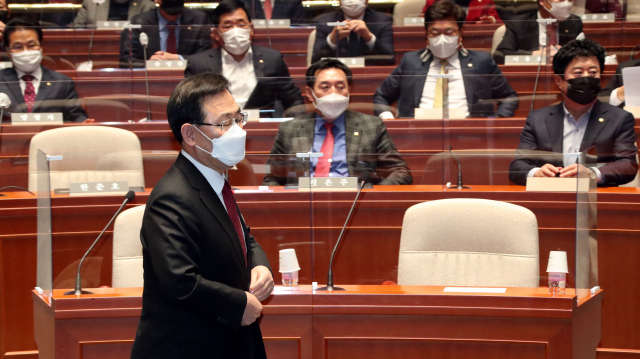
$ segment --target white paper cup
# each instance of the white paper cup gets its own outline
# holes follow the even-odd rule
[[[295,251],[295,249],[284,249],[279,251],[279,272],[281,273],[292,272],[300,270],[300,269]]]
[[[547,273],[569,273],[568,268],[567,257],[567,253],[564,251],[550,251],[548,264],[547,269]]]

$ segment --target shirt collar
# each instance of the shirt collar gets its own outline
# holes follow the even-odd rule
[[[181,154],[187,158],[202,174],[216,193],[216,194],[220,196],[225,182],[225,178],[219,173],[211,168],[206,166],[199,162],[183,150],[181,150]]]
[[[160,13],[159,9],[158,8],[157,13],[159,21],[159,28],[161,32],[169,23]],[[181,14],[175,22],[176,25],[181,25]]]
[[[221,46],[221,50],[223,61],[226,63],[237,63],[231,54],[228,52],[222,47]],[[241,62],[246,60],[247,58],[252,59],[252,46],[250,46],[248,50],[245,54],[245,56],[241,61]]]
[[[584,119],[588,120],[589,119],[595,103],[589,109],[589,110],[580,117],[577,122],[579,122]],[[562,103],[564,114],[564,118],[567,119],[568,119],[570,115],[570,118],[573,118],[573,115],[570,114],[565,105],[565,102]]]
[[[333,121],[331,122],[335,125],[334,126],[338,128],[339,132],[341,132],[345,131],[345,117],[346,119],[345,113],[343,113],[337,118]],[[324,119],[318,114],[316,113],[315,131],[316,133],[320,131],[320,129],[325,125],[323,124],[329,122]]]
[[[34,77],[39,81],[41,81],[43,72],[41,66],[38,66],[34,72],[30,74],[30,75]],[[22,75],[23,76],[27,74],[23,72],[14,67],[15,70],[19,79],[22,79]]]

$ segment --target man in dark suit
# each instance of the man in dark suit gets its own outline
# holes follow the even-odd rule
[[[213,17],[215,26],[214,37],[221,46],[188,57],[188,63],[185,73],[186,77],[201,73],[210,72],[224,75],[230,81],[232,94],[240,107],[244,109],[275,109],[271,117],[296,116],[304,113],[304,104],[299,87],[294,84],[282,55],[279,51],[259,46],[250,46],[254,35],[252,24],[245,4],[239,0],[226,0],[219,3],[213,13]]]
[[[366,65],[395,65],[393,38],[392,19],[386,15],[367,8],[368,0],[341,0],[341,9],[320,17],[316,21],[316,36],[313,51],[312,62],[316,62],[325,57],[366,57]],[[335,26],[327,25],[336,22],[346,24]]]
[[[255,19],[290,19],[292,25],[297,24],[302,25],[304,22],[304,9],[302,4],[302,0],[265,0],[264,2],[259,0],[242,0],[248,7],[250,16]],[[270,10],[272,15],[267,16]]]
[[[98,23],[104,21],[127,21],[139,14],[156,8],[155,3],[151,0],[106,0],[103,2],[99,2],[92,0],[82,0],[82,7],[76,16],[72,25],[75,27],[94,27]]]
[[[6,51],[13,64],[13,68],[7,68],[0,71],[0,92],[4,93],[9,97],[11,104],[4,112],[4,121],[10,121],[12,113],[62,113],[65,122],[82,122],[87,120],[87,115],[80,105],[80,101],[73,82],[69,77],[41,66],[43,42],[43,36],[41,26],[34,21],[22,18],[17,18],[8,22],[4,34],[4,42]]]
[[[529,12],[516,16],[505,22],[506,31],[503,39],[492,56],[497,64],[504,64],[506,55],[537,55],[542,53],[542,47],[545,43],[552,57],[559,48],[572,40],[584,38],[582,20],[576,15],[570,13],[572,6],[572,1],[564,0],[538,0],[539,12]],[[537,19],[553,19],[558,21],[547,24],[543,22],[538,23]]]
[[[229,84],[223,76],[207,73],[185,79],[175,89],[169,101],[167,111],[169,124],[182,149],[176,161],[154,188],[148,199],[141,230],[143,250],[144,285],[141,317],[131,355],[131,359],[150,358],[187,358],[191,359],[230,358],[266,358],[258,321],[263,306],[258,302],[266,299],[273,290],[273,279],[266,255],[250,233],[239,211],[229,184],[222,174],[243,159],[246,133],[242,128],[246,119],[228,91]]]
[[[444,87],[439,81],[429,74],[445,72],[454,76],[448,80],[448,108],[461,108],[471,117],[512,117],[519,104],[517,96],[498,67],[487,53],[463,49],[461,32],[465,19],[465,13],[460,7],[449,1],[438,1],[427,9],[425,16],[425,27],[428,40],[428,49],[409,52],[404,55],[401,63],[380,86],[374,95],[375,114],[384,119],[391,119],[395,117],[392,104],[397,102],[398,117],[413,118],[415,108],[442,108],[442,102],[437,102],[438,92],[442,100]],[[496,111],[495,103],[500,103]]]
[[[527,177],[596,177],[599,186],[615,186],[631,182],[638,173],[636,138],[634,129],[635,121],[630,113],[605,103],[600,102],[597,98],[600,87],[600,76],[604,67],[605,50],[602,46],[592,40],[573,40],[560,49],[553,59],[554,80],[561,92],[564,101],[560,104],[551,106],[534,111],[528,117],[523,130],[516,158],[510,165],[510,178],[513,183],[524,185]],[[574,156],[559,155],[577,153],[585,151],[595,145],[599,167],[587,168],[577,163]]]
[[[622,69],[629,67],[635,67],[640,66],[640,59],[635,59],[622,62],[617,67],[615,74],[604,89],[600,92],[599,96],[601,100],[610,104],[614,106],[622,107],[625,105],[624,82],[623,84]]]
[[[178,60],[190,55],[211,49],[212,44],[210,34],[210,24],[204,12],[189,9],[184,7],[184,0],[156,0],[160,4],[159,8],[139,14],[131,19],[131,25],[141,24],[141,28],[123,31],[121,35],[120,66],[126,68],[131,67],[144,67],[144,51],[139,39],[140,33],[143,32],[147,34],[149,41],[146,52],[147,60]]]
[[[275,186],[289,184],[297,184],[298,177],[335,177],[358,176],[367,171],[371,173],[371,184],[412,184],[411,172],[399,154],[383,122],[377,117],[346,110],[348,106],[352,73],[349,68],[336,59],[326,59],[312,65],[306,72],[307,96],[316,108],[316,112],[302,116],[281,124],[267,163],[270,173],[265,176],[263,185]],[[311,152],[323,152],[322,158],[312,157],[309,163],[306,159],[296,158],[295,153]]]

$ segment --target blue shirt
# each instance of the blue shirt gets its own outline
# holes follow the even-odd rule
[[[334,146],[330,172],[330,177],[345,177],[349,175],[346,152],[346,138],[345,115],[344,113],[332,122],[334,125],[332,132],[334,136]],[[312,151],[316,153],[321,151],[322,146],[327,134],[327,130],[324,124],[328,122],[317,114],[316,115],[315,128]],[[316,157],[311,158],[311,175],[314,176],[318,158]]]
[[[161,51],[166,52],[167,46],[167,40],[169,36],[169,31],[166,26],[170,24],[160,13],[158,9],[158,13],[159,25],[159,29],[160,43]],[[175,29],[176,45],[176,49],[178,49],[180,33],[181,16],[172,24],[179,25]],[[182,56],[179,57],[183,60]]]

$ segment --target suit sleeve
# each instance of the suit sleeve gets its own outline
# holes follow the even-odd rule
[[[73,80],[69,79],[65,83],[65,95],[66,102],[63,109],[63,117],[65,122],[82,122],[87,119],[87,114],[81,106],[81,102],[75,89]]]
[[[87,0],[83,1],[82,6],[75,18],[73,22],[73,26],[79,27],[87,25],[88,14],[88,10],[86,4]]]
[[[520,142],[514,160],[511,162],[509,170],[509,179],[514,183],[520,185],[525,185],[528,172],[533,168],[538,167],[538,163],[533,156],[529,156],[528,152],[537,150],[537,139],[535,133],[533,122],[533,116],[531,113],[526,121],[525,125],[521,134]]]
[[[518,37],[514,29],[514,25],[509,22],[505,24],[506,26],[505,36],[494,52],[493,57],[497,64],[504,64],[505,60],[505,56],[510,55],[531,55],[532,51],[519,50]]]
[[[615,133],[613,148],[613,154],[602,154],[598,153],[598,157],[605,157],[614,156],[607,163],[599,168],[604,178],[603,186],[616,186],[630,182],[634,179],[638,172],[638,164],[636,158],[638,150],[635,144],[637,140],[634,128],[635,122],[633,115],[627,113]]]
[[[312,57],[312,64],[318,61],[324,57],[336,57],[336,51],[329,46],[327,42],[327,36],[332,32],[332,28],[323,23],[319,23],[316,27],[316,35]]]
[[[295,117],[305,113],[304,102],[299,88],[294,82],[290,75],[287,65],[281,54],[279,57],[279,68],[278,91],[276,92],[276,96],[282,103],[287,117]]]
[[[623,85],[622,76],[622,72],[621,74],[622,69],[621,65],[618,65],[615,74],[611,79],[603,90],[599,94],[599,100],[605,103],[609,103],[610,98],[612,91],[622,86]]]
[[[392,22],[390,21],[381,25],[381,29],[375,34],[376,40],[374,47],[370,53],[374,55],[389,55],[388,65],[394,65],[395,63],[393,39],[393,33]]]
[[[199,74],[205,72],[202,65],[200,60],[200,56],[197,54],[193,54],[195,55],[185,56],[185,60],[187,61],[187,65],[185,69],[185,78]]]
[[[491,64],[490,63],[491,71],[492,99],[501,101],[495,114],[499,117],[513,117],[519,105],[519,99],[517,93],[510,85],[497,65],[493,60],[490,60]]]
[[[286,183],[286,178],[288,170],[288,164],[290,160],[289,156],[286,156],[285,139],[286,135],[283,133],[288,132],[283,129],[285,123],[282,123],[276,136],[268,159],[266,164],[270,172],[265,175],[262,185],[267,186],[284,186]]]
[[[378,130],[379,134],[379,138],[377,142],[377,163],[376,170],[384,179],[379,183],[382,185],[408,185],[412,183],[413,179],[410,171],[406,163],[398,152],[383,122],[381,120]]]
[[[291,16],[290,14],[291,23],[292,25],[296,24],[300,25],[304,24],[304,9],[301,0],[294,0],[292,5]]]
[[[195,49],[193,53],[195,54],[201,52],[206,51],[212,48],[211,27],[206,15],[203,14],[203,19],[196,25],[198,29],[197,30],[196,39],[198,39],[197,47]]]
[[[216,322],[222,317],[233,327],[239,328],[247,301],[244,291],[221,283],[203,278],[198,265],[200,253],[199,242],[200,234],[197,216],[190,203],[192,197],[187,193],[172,192],[158,196],[149,203],[144,217],[141,235],[144,249],[148,251],[150,260],[158,281],[162,296],[172,305]]]
[[[273,274],[269,261],[265,253],[259,244],[255,239],[250,233],[250,227],[247,226],[241,213],[239,208],[236,203],[237,212],[240,214],[240,219],[243,226],[248,250],[251,254],[251,263],[249,263],[249,268],[252,269],[258,266],[264,266],[268,268]]]
[[[390,106],[399,99],[401,86],[400,81],[402,80],[403,70],[406,65],[406,56],[403,56],[400,65],[395,68],[392,72],[377,89],[373,97],[374,113],[377,117],[381,112],[389,111],[395,114],[395,110]]]
[[[122,31],[120,45],[120,58],[119,60],[121,68],[131,68],[129,67],[137,68],[144,67],[144,63],[142,47],[139,40],[140,29],[129,30],[131,29]],[[151,57],[148,53],[147,56]]]

